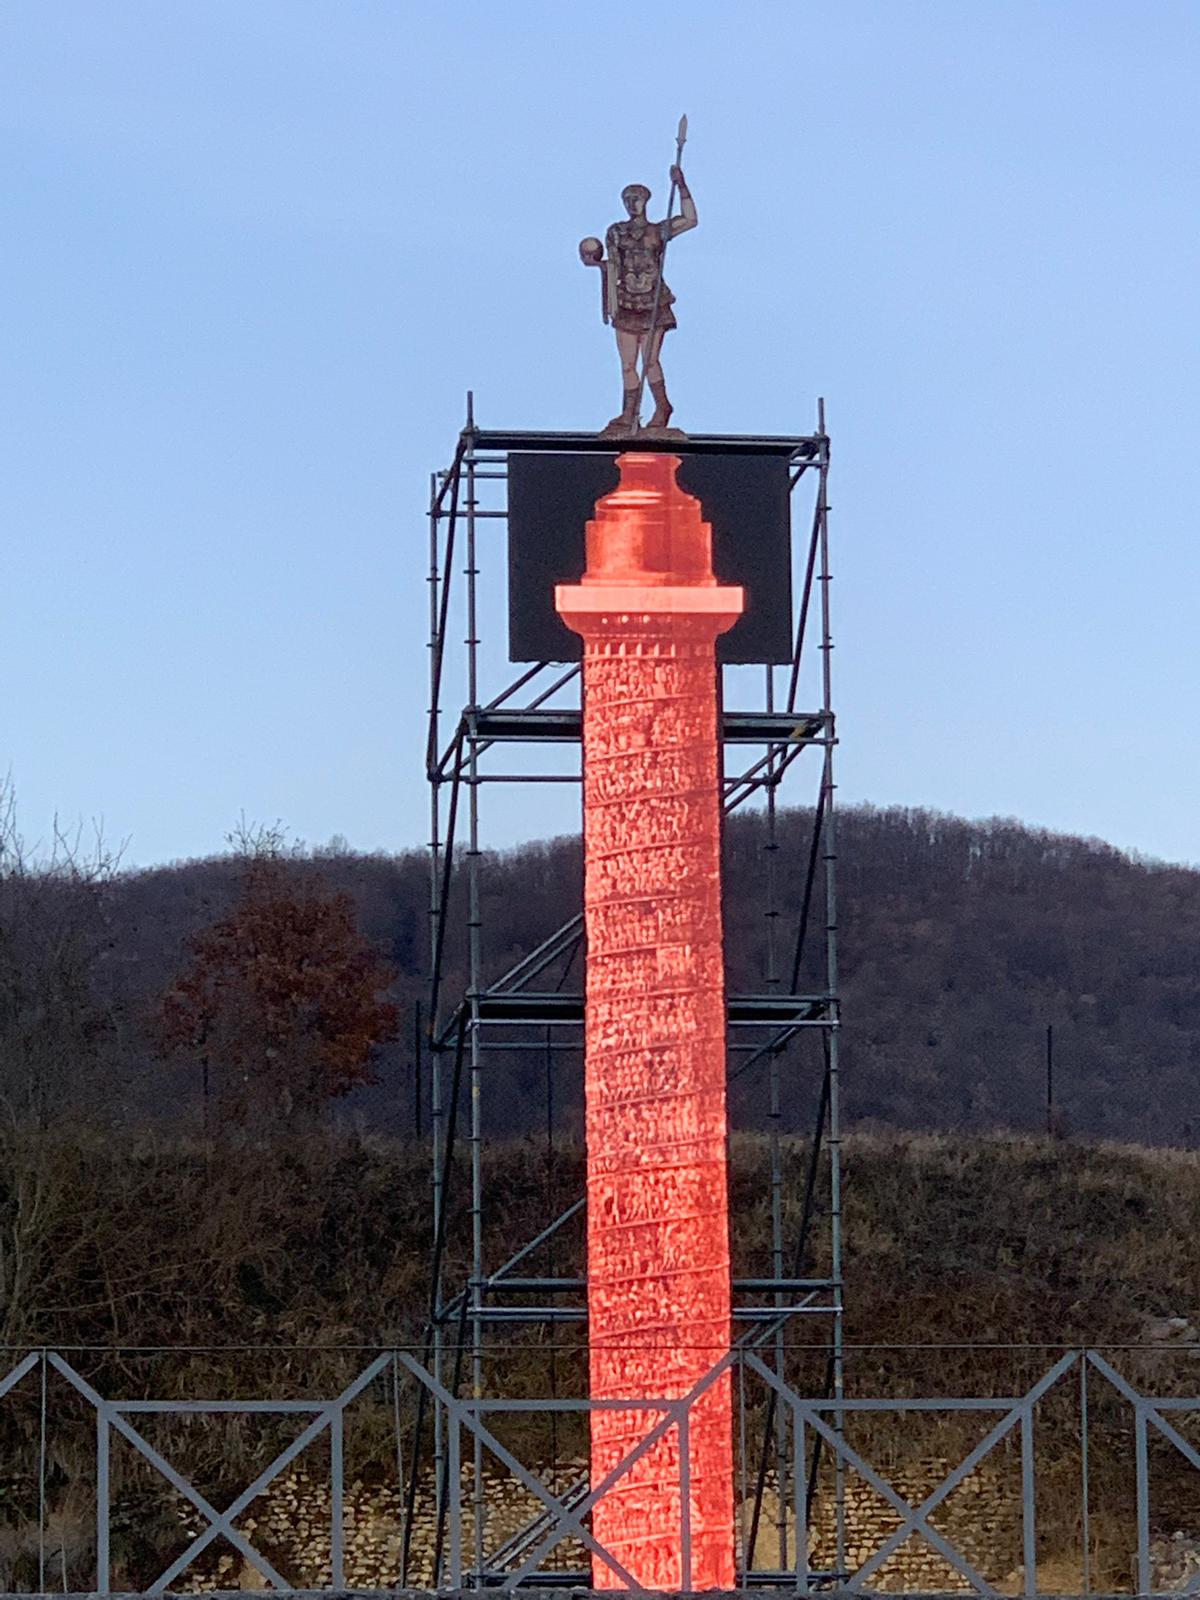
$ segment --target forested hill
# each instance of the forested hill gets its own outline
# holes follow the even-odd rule
[[[1057,1100],[1063,1132],[1180,1145],[1200,1143],[1200,871],[1136,861],[1101,843],[1032,830],[1011,821],[968,822],[923,811],[858,807],[839,812],[837,841],[845,1106],[850,1119],[926,1129],[1044,1128],[1044,1031],[1054,1025]],[[117,877],[107,892],[108,945],[100,976],[123,1019],[119,1033],[135,1115],[194,1115],[196,1087],[186,1073],[158,1065],[142,1025],[148,1003],[180,967],[186,938],[229,907],[235,890],[236,864],[223,858]],[[299,880],[316,876],[353,895],[361,929],[399,969],[400,1037],[380,1052],[377,1087],[354,1091],[337,1110],[396,1132],[412,1127],[412,1006],[424,994],[429,871],[422,853],[394,857],[320,853],[288,862]],[[761,817],[732,819],[726,838],[726,917],[731,985],[761,993],[772,925],[779,971],[787,972],[812,823],[808,815],[790,811],[781,817],[779,851],[767,852]],[[577,910],[580,884],[579,840],[563,838],[483,859],[483,937],[490,971],[501,971]],[[545,1121],[544,1061],[538,1055],[497,1057],[489,1069],[487,1117],[497,1133],[539,1128]],[[814,1039],[785,1067],[784,1124],[806,1128],[817,1061]],[[765,1100],[755,1068],[736,1082],[733,1101],[739,1120],[761,1123]],[[578,1074],[565,1070],[554,1089],[558,1116],[578,1117]],[[450,933],[448,995],[461,974],[462,929]],[[781,916],[765,918],[763,888],[768,868],[775,872]]]

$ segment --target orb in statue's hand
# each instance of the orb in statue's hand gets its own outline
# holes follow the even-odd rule
[[[581,240],[579,247],[580,258],[584,264],[599,266],[603,258],[603,247],[601,242],[598,238],[589,236]]]

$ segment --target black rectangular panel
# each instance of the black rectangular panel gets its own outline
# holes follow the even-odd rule
[[[714,569],[719,581],[744,587],[747,608],[734,628],[717,639],[718,660],[727,663],[785,663],[791,660],[792,645],[789,463],[780,454],[686,454],[684,446],[677,478],[681,487],[700,500],[705,519],[712,525]],[[554,608],[554,585],[579,581],[585,566],[585,526],[598,499],[618,486],[616,453],[585,455],[514,452],[508,456],[509,658],[513,662],[579,660],[582,640],[563,625]]]

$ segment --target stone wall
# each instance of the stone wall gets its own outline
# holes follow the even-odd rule
[[[1177,1529],[1172,1535],[1152,1541],[1150,1548],[1152,1588],[1154,1592],[1182,1591],[1200,1572],[1200,1540]]]
[[[1000,1584],[1022,1561],[1021,1488],[1017,1474],[1002,1474],[985,1464],[969,1476],[931,1516],[931,1524],[989,1583]],[[875,1574],[869,1586],[877,1591],[969,1591],[971,1585],[921,1534],[912,1533]],[[853,1574],[901,1523],[901,1516],[859,1476],[848,1473],[845,1491],[846,1560]],[[924,1458],[892,1469],[883,1475],[892,1488],[914,1508],[932,1493],[955,1464],[936,1458]],[[810,1536],[811,1566],[820,1571],[835,1567],[836,1547],[835,1507],[830,1496],[816,1503]]]
[[[329,1543],[330,1496],[327,1479],[299,1471],[274,1482],[238,1522],[244,1532],[297,1588],[319,1588],[330,1584]],[[985,1466],[969,1477],[934,1515],[933,1524],[992,1584],[1001,1583],[1018,1569],[1021,1557],[1020,1490],[1014,1475],[1003,1477]],[[404,1507],[397,1487],[354,1480],[345,1486],[345,1577],[349,1588],[386,1588],[399,1582]],[[872,1581],[872,1589],[896,1592],[966,1590],[969,1586],[921,1536],[913,1534],[888,1560]],[[846,1555],[850,1571],[858,1569],[900,1523],[897,1513],[855,1474],[846,1475]],[[489,1479],[487,1501],[487,1546],[489,1550],[520,1530],[538,1511],[538,1502],[515,1479]],[[262,1575],[219,1539],[185,1575],[187,1591],[264,1587]],[[410,1582],[428,1582],[436,1534],[436,1516],[432,1482],[421,1483],[410,1554]],[[886,1478],[909,1504],[920,1504],[950,1469],[944,1460],[929,1458],[891,1469]],[[810,1565],[816,1570],[832,1570],[837,1556],[833,1501],[827,1496],[817,1501],[810,1533]],[[778,1499],[772,1485],[764,1495],[754,1565],[765,1568],[779,1563]],[[562,1570],[586,1569],[586,1554],[575,1541],[563,1541],[546,1564]],[[463,1564],[474,1558],[469,1486],[464,1484]],[[180,1517],[189,1533],[200,1533],[204,1524],[186,1507]],[[794,1529],[789,1508],[786,1524],[787,1563],[794,1560]],[[558,1486],[560,1493],[584,1464],[564,1465]],[[744,1508],[744,1525],[749,1526],[750,1507]]]

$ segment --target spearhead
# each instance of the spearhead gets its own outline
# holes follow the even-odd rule
[[[687,137],[688,125],[686,114],[681,116],[678,124],[677,135],[677,161],[679,153],[681,154]]]

